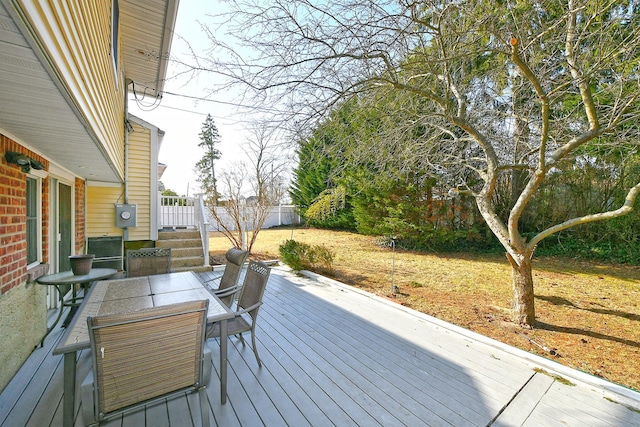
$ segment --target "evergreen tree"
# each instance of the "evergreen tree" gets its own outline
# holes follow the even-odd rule
[[[213,119],[209,113],[206,119],[199,134],[200,140],[199,147],[203,148],[205,152],[200,160],[196,163],[195,170],[198,176],[198,180],[201,184],[203,193],[216,205],[219,198],[219,194],[217,189],[215,171],[215,161],[221,158],[221,153],[215,146],[220,143],[220,135]]]

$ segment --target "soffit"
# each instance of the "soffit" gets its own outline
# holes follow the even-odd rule
[[[146,95],[157,96],[163,89],[169,54],[178,8],[179,0],[126,0],[120,2],[120,29],[122,36],[121,54],[125,65],[126,78],[132,80],[137,86],[136,90],[146,89]]]
[[[115,182],[122,181],[92,130],[88,129],[77,110],[64,95],[43,64],[41,55],[37,55],[16,24],[17,14],[9,12],[13,6],[10,0],[0,0],[0,131],[13,139],[61,166],[77,176],[94,181]],[[120,0],[122,57],[126,78],[149,85],[158,91],[162,90],[172,32],[166,28],[173,28],[178,0]],[[143,49],[147,52],[165,52],[153,58],[136,52]]]

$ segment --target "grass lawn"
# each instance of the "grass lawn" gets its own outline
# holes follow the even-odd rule
[[[636,368],[640,355],[640,266],[606,265],[563,258],[534,258],[534,279],[537,324],[533,330],[522,330],[510,322],[511,282],[509,264],[504,256],[464,254],[427,254],[396,250],[394,257],[391,249],[377,246],[373,237],[344,232],[302,228],[290,229],[279,228],[261,231],[252,251],[252,257],[263,259],[279,259],[278,246],[289,238],[313,245],[324,245],[335,253],[333,278],[337,280],[390,299],[398,303],[522,349],[551,358],[563,364],[640,391],[640,371]],[[222,256],[231,243],[220,234],[212,234],[210,242],[211,256]],[[397,295],[392,294],[392,281],[400,289]],[[392,258],[395,272],[392,279]]]

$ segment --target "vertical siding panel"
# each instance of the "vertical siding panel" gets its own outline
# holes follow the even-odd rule
[[[87,204],[86,205],[86,233],[87,237],[113,236],[123,236],[123,230],[115,226],[116,211],[115,206],[116,203],[123,203],[124,197],[124,191],[123,187],[112,186],[108,187],[102,187],[91,185],[86,187]]]
[[[156,168],[150,168],[151,156],[151,134],[150,130],[137,124],[133,124],[134,128],[134,132],[129,135],[128,179],[129,191],[129,202],[137,204],[137,227],[129,230],[129,240],[150,240],[151,224],[151,201],[150,197],[151,187],[151,173],[157,173]]]
[[[124,98],[125,94],[124,79],[119,69],[117,77],[113,69],[111,54],[111,2],[104,0],[50,0],[43,2],[19,0],[20,5],[42,45],[53,66],[61,77],[64,86],[100,143],[105,153],[120,175],[124,179]]]

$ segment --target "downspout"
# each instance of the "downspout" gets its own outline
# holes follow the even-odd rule
[[[151,136],[150,159],[150,226],[150,239],[154,241],[158,241],[158,228],[160,204],[160,194],[158,190],[158,185],[159,181],[158,176],[159,161],[158,159],[162,141],[165,134],[161,129],[155,128],[154,135]]]
[[[124,140],[124,203],[128,205],[129,185],[128,187],[129,175],[129,171],[128,167],[129,159],[129,143],[128,139],[130,123],[129,124],[128,101],[128,88],[132,81],[131,79],[126,78],[125,81],[124,110],[125,115],[124,126],[125,127]],[[128,227],[123,228],[123,239],[125,242],[129,240],[129,236]]]

